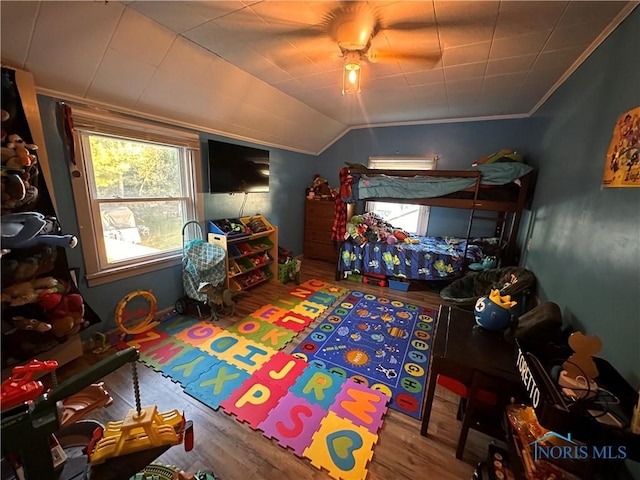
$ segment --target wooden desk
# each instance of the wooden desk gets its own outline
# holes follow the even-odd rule
[[[430,416],[438,374],[442,374],[457,380],[470,387],[474,371],[478,371],[511,382],[516,386],[521,387],[521,379],[516,365],[517,355],[516,346],[503,339],[501,333],[484,330],[476,324],[473,313],[453,307],[441,305],[434,330],[433,345],[422,419],[421,435],[427,435]]]

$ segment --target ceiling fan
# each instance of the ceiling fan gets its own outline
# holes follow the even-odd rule
[[[381,61],[406,60],[424,60],[430,63],[438,62],[441,55],[427,54],[415,54],[404,52],[385,51],[377,45],[372,46],[378,34],[384,31],[399,30],[409,31],[434,27],[423,22],[403,22],[395,24],[386,24],[378,9],[365,2],[347,2],[340,2],[340,6],[328,12],[324,17],[320,27],[329,38],[336,42],[342,55],[346,56],[350,53],[355,52],[360,55],[362,59],[374,63]]]
[[[287,37],[310,38],[327,37],[337,44],[339,51],[339,57],[343,58],[344,63],[343,76],[343,93],[360,93],[361,66],[362,62],[375,63],[409,60],[423,62],[427,68],[435,66],[441,58],[439,44],[437,52],[421,53],[395,51],[390,49],[384,49],[381,45],[384,41],[382,32],[389,31],[408,31],[429,29],[435,26],[424,22],[410,22],[387,23],[382,16],[379,9],[367,2],[345,1],[340,3],[325,14],[318,25],[313,25],[293,31],[283,32]]]

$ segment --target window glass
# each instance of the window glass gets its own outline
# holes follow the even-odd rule
[[[87,275],[90,285],[101,283],[167,266],[167,262],[177,264],[181,259],[183,244],[183,226],[188,222],[198,218],[196,204],[196,177],[199,172],[196,167],[199,156],[197,135],[176,131],[174,145],[170,142],[174,135],[166,127],[148,126],[141,122],[128,118],[120,125],[116,116],[110,115],[103,118],[91,111],[79,109],[73,111],[77,126],[75,134],[79,154],[72,166],[72,181]]]
[[[379,215],[395,227],[410,233],[421,235],[425,235],[427,230],[428,220],[429,208],[425,206],[402,203],[395,203],[368,201],[366,209]],[[424,170],[435,169],[437,161],[437,157],[370,157],[368,164],[369,168],[385,169],[390,170]]]

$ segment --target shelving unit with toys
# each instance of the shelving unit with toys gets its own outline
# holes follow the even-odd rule
[[[261,214],[249,217],[244,217],[237,219],[226,219],[209,221],[208,242],[223,248],[227,254],[225,259],[227,275],[226,287],[235,290],[244,290],[260,284],[273,278],[277,278],[277,249],[278,245],[277,228],[269,223]]]

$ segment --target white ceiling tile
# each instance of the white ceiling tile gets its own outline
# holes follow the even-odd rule
[[[488,58],[491,46],[491,41],[451,48],[447,48],[443,51],[442,64],[446,67],[471,63],[485,60]]]
[[[450,26],[455,26],[459,25],[462,27],[475,26],[482,22],[487,23],[492,23],[495,19],[501,4],[499,1],[460,1],[456,0],[452,1],[444,1],[438,0],[434,2],[436,17],[438,24]]]
[[[536,53],[522,56],[508,58],[504,58],[496,60],[489,60],[486,71],[486,75],[493,75],[506,74],[525,71],[529,70],[529,69],[537,57]]]
[[[127,8],[124,13],[121,20],[111,41],[110,47],[118,51],[126,52],[144,62],[155,66],[159,66],[177,36],[172,32],[154,21],[147,18],[131,8]]]
[[[557,71],[561,76],[575,62],[577,57],[582,53],[583,49],[584,48],[576,47],[562,50],[558,50],[541,53],[532,66],[533,69],[546,69],[548,68]]]
[[[192,9],[187,5],[182,5],[178,2],[166,1],[134,1],[128,5],[137,11],[141,14],[157,22],[176,33],[181,33],[207,22],[208,20]]]
[[[25,69],[33,74],[35,85],[38,87],[42,87],[56,91],[67,93],[81,98],[85,96],[88,86],[88,82],[83,78],[70,78],[65,70],[56,68],[53,71],[38,64],[31,65],[27,62]]]
[[[146,87],[156,70],[156,67],[143,62],[122,52],[108,49],[87,92],[87,98],[110,104],[119,105],[129,108],[134,107],[138,99]]]
[[[430,30],[430,26],[435,24],[435,14],[433,2],[429,1],[421,1],[417,2],[388,2],[385,4],[378,2],[373,3],[382,19],[382,26],[390,29],[399,24],[410,22],[418,24],[422,23],[427,27],[423,30],[419,28],[418,33],[421,35],[426,33]]]
[[[483,82],[483,78],[479,77],[475,78],[471,78],[462,80],[450,81],[446,81],[446,89],[448,94],[454,93],[469,92],[476,94],[480,92],[482,88]]]
[[[495,34],[495,38],[511,37],[516,32],[521,35],[534,32],[545,31],[553,29],[556,25],[567,6],[568,2],[555,0],[553,1],[505,1],[501,2]]]
[[[414,99],[415,99],[421,102],[429,104],[446,104],[447,100],[447,92],[444,84],[433,84],[429,85],[423,85],[412,87],[410,87]]]
[[[470,64],[444,68],[444,76],[447,83],[453,81],[464,80],[472,78],[481,78],[485,75],[486,65],[488,65],[484,62]]]
[[[444,83],[444,70],[441,68],[436,68],[432,69],[414,72],[404,74],[410,86],[415,86],[435,84],[440,83]]]
[[[628,4],[628,2],[607,0],[608,1],[570,1],[558,25],[559,28],[586,23],[599,24],[601,29],[607,24]]]
[[[550,36],[548,41],[544,48],[544,51],[561,50],[572,47],[579,47],[584,49],[592,43],[598,35],[599,31],[595,29],[589,24],[579,24],[555,29]]]
[[[27,57],[28,50],[34,30],[37,15],[39,7],[39,2],[12,1],[2,1],[0,4],[0,16],[3,18],[11,18],[15,19],[22,18],[27,20],[23,23],[17,22],[3,22],[0,32],[0,43],[2,50],[2,62],[17,68],[23,68]]]
[[[484,78],[482,89],[483,98],[487,96],[501,98],[510,98],[515,95],[527,74],[521,71],[521,72],[496,75],[489,75]]]
[[[294,32],[302,27],[312,25],[316,25],[319,17],[318,10],[312,8],[311,2],[296,2],[295,4],[284,1],[276,1],[274,2],[259,2],[251,5],[250,9],[268,24],[282,32]],[[325,8],[331,8],[331,2],[326,2]]]
[[[131,7],[146,16],[165,26],[176,33],[182,33],[216,18],[223,16],[231,12],[245,7],[244,3],[237,1],[150,1],[148,0],[131,2]]]
[[[552,31],[551,29],[520,35],[515,35],[498,38],[493,40],[489,57],[491,60],[539,53],[542,49],[547,41]]]
[[[243,9],[234,11],[227,15],[213,20],[214,23],[229,32],[239,32],[245,42],[259,42],[263,40],[272,40],[271,34],[274,29],[274,27],[265,21],[249,7]]]
[[[181,37],[177,37],[159,66],[160,68],[171,72],[178,78],[182,78],[188,82],[200,83],[204,79],[213,60],[209,52],[189,41]]]
[[[183,36],[209,51],[224,58],[227,52],[232,51],[238,51],[244,48],[251,49],[251,45],[247,44],[237,37],[213,22],[208,22],[185,33]]]
[[[403,89],[408,88],[408,84],[404,75],[399,75],[395,76],[389,76],[378,78],[363,79],[362,84],[362,89],[373,89],[382,92],[392,92],[397,88]]]
[[[384,62],[365,63],[362,67],[363,71],[363,75],[367,75],[379,77],[389,76],[393,76],[398,75],[403,73],[401,67],[397,61],[388,61]]]
[[[42,2],[26,64],[27,68],[34,72],[37,69],[51,72],[60,71],[60,75],[54,75],[49,78],[68,77],[77,93],[77,89],[87,88],[97,69],[124,9],[122,5],[116,3],[76,2]]]

